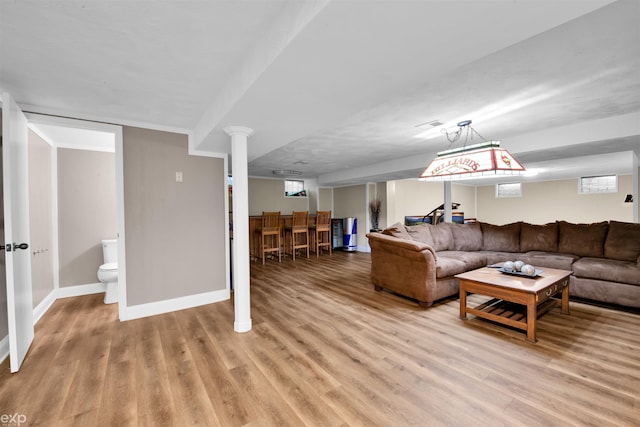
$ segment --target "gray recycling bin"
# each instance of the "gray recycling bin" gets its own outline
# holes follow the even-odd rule
[[[348,217],[343,219],[343,251],[357,251],[357,218]]]

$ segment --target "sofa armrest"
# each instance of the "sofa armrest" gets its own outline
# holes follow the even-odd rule
[[[367,235],[371,249],[371,279],[377,290],[384,288],[415,299],[427,306],[437,299],[436,282],[436,259],[435,252],[430,245],[412,240],[398,238],[378,233],[371,233]]]
[[[404,239],[391,236],[380,233],[369,233],[365,235],[371,241],[378,242],[382,244],[389,245],[396,248],[401,249],[417,252],[421,252],[425,250],[430,251],[434,258],[436,258],[436,253],[432,246],[428,245],[428,244],[412,240]]]

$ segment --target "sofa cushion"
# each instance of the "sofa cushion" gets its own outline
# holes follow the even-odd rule
[[[575,224],[564,221],[558,221],[559,231],[559,240],[558,251],[562,253],[574,254],[583,257],[604,257],[604,244],[608,229],[608,222],[603,222],[588,224]]]
[[[435,249],[434,242],[429,229],[430,225],[428,224],[416,224],[418,225],[406,226],[405,228],[411,239],[419,242],[427,244]]]
[[[436,262],[436,279],[450,277],[467,271],[465,262],[461,260],[451,257],[441,257],[439,256]]]
[[[453,251],[442,251],[438,253],[438,259],[443,257],[447,258],[451,258],[459,260],[465,263],[466,272],[468,271],[483,267],[487,265],[487,259],[486,255],[481,252]]]
[[[407,231],[405,227],[402,223],[398,222],[383,230],[382,233],[388,235],[399,238],[405,239],[412,240],[411,235]]]
[[[488,251],[520,252],[520,230],[521,224],[518,222],[499,226],[486,223],[480,223],[483,236],[483,244],[482,249]]]
[[[572,265],[579,257],[572,254],[566,254],[555,252],[554,253],[538,251],[533,251],[522,254],[519,259],[526,263],[537,267],[558,269],[572,271]]]
[[[631,307],[640,308],[640,286],[629,284],[592,279],[570,276],[570,287],[569,291],[570,297],[578,297],[583,298]]]
[[[604,258],[584,257],[574,262],[572,268],[575,276],[577,277],[601,280],[611,282],[616,282],[636,285],[640,286],[640,269],[635,262],[609,259]]]
[[[627,223],[615,221],[610,221],[609,228],[604,247],[604,256],[611,259],[640,262],[640,224],[634,223]]]
[[[526,223],[521,223],[520,240],[520,250],[523,252],[535,251],[554,252],[558,251],[558,223],[551,223],[543,225],[537,225]]]
[[[487,265],[495,264],[507,261],[511,261],[520,260],[523,258],[524,254],[520,253],[509,252],[495,251],[480,251],[479,254],[483,255],[486,259]]]
[[[453,239],[453,246],[449,249],[459,251],[478,251],[482,249],[482,241],[483,243],[482,231],[479,223],[462,224],[449,223],[445,224],[439,224],[438,227],[447,226],[450,228]]]

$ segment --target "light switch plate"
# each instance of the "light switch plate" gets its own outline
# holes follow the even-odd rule
[[[183,173],[181,172],[176,172],[176,182],[183,182]]]

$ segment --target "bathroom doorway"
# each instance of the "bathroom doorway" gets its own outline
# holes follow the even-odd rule
[[[33,114],[27,114],[31,129],[50,144],[53,154],[51,181],[53,190],[53,231],[54,285],[57,298],[104,292],[104,285],[97,280],[97,269],[103,264],[102,239],[118,239],[119,251],[124,245],[123,225],[122,204],[123,197],[121,152],[122,146],[122,130],[120,126]],[[123,319],[124,302],[119,304],[119,317]],[[124,268],[119,270],[119,277],[124,277]],[[118,291],[118,302],[123,301]]]

